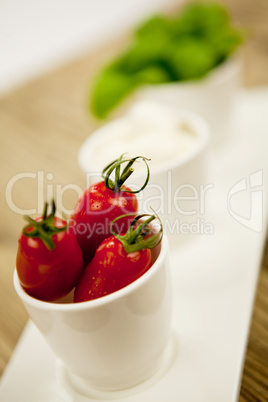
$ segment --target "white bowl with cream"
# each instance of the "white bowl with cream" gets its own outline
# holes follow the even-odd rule
[[[150,159],[148,163],[150,170],[150,180],[146,188],[137,195],[141,212],[151,212],[151,207],[158,213],[168,234],[174,232],[178,223],[193,221],[200,212],[200,186],[206,185],[210,136],[210,131],[206,122],[200,117],[189,111],[168,106],[160,103],[149,101],[142,101],[135,104],[124,117],[115,120],[101,127],[86,140],[80,149],[78,157],[79,165],[88,176],[88,184],[101,179],[100,173],[105,166],[124,153],[126,157],[133,157],[141,155]],[[134,165],[135,172],[128,178],[126,185],[134,190],[143,184],[146,177],[146,169],[142,161]]]

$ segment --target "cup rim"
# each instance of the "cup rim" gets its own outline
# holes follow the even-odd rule
[[[76,303],[72,302],[64,303],[50,302],[37,299],[27,293],[20,284],[16,268],[14,269],[13,282],[14,287],[18,295],[23,302],[25,304],[40,310],[49,311],[60,311],[64,312],[68,311],[72,312],[98,308],[99,307],[107,305],[132,293],[149,280],[159,269],[167,255],[168,245],[167,235],[164,232],[160,245],[160,249],[158,257],[149,270],[136,280],[118,291],[112,293],[94,300]]]
[[[173,158],[171,160],[156,167],[154,166],[150,167],[151,176],[178,168],[190,162],[208,146],[211,136],[209,124],[205,120],[205,119],[196,113],[186,109],[172,106],[168,106],[158,101],[154,102],[150,102],[158,105],[162,105],[174,111],[180,118],[185,119],[185,123],[189,125],[193,130],[197,138],[194,145],[188,150],[184,154],[180,155],[177,159]],[[99,171],[94,171],[95,167],[90,164],[90,154],[94,154],[96,145],[100,144],[104,140],[109,138],[111,129],[113,130],[116,126],[128,121],[128,112],[127,114],[112,121],[102,126],[93,132],[83,143],[78,152],[78,163],[81,169],[86,173],[92,172],[98,174],[102,173]],[[137,172],[138,176],[142,174]],[[141,103],[141,101],[136,103]]]

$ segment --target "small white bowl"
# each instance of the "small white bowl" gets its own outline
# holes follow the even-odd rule
[[[210,132],[208,125],[202,118],[192,112],[149,101],[137,102],[124,117],[117,119],[101,127],[86,140],[80,149],[78,157],[79,165],[88,176],[88,185],[100,179],[100,172],[105,166],[125,152],[132,157],[139,155],[152,159],[148,163],[150,170],[150,178],[149,183],[143,191],[137,195],[141,212],[150,213],[152,208],[159,214],[167,234],[171,237],[176,236],[181,223],[195,222],[200,212],[200,198],[202,190],[201,186],[206,185],[209,156]],[[126,182],[127,186],[135,190],[144,183],[146,175],[146,169],[141,161],[133,167],[138,167]],[[179,133],[182,128],[183,134]]]
[[[178,82],[155,85],[149,85],[138,88],[132,96],[131,101],[151,100],[161,102],[171,106],[190,110],[198,114],[206,120],[210,126],[211,130],[212,145],[216,147],[222,146],[230,138],[232,130],[235,111],[235,104],[236,96],[241,85],[242,73],[242,62],[239,54],[231,57],[226,61],[214,69],[203,78],[198,80],[193,80]]]
[[[79,303],[51,303],[38,300],[28,295],[20,285],[16,271],[14,273],[14,286],[30,317],[67,370],[71,383],[82,392],[86,389],[96,389],[106,391],[114,391],[132,387],[146,380],[156,372],[161,366],[163,358],[171,336],[172,302],[171,282],[167,239],[164,234],[161,244],[152,250],[154,264],[145,274],[129,285],[118,291],[98,299]]]

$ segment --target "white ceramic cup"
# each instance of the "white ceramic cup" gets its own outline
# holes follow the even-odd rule
[[[167,239],[164,234],[161,244],[152,250],[154,263],[150,269],[140,278],[126,287],[114,293],[92,301],[77,303],[53,303],[40,301],[28,295],[20,285],[16,271],[14,273],[14,286],[30,317],[70,374],[80,382],[96,389],[106,391],[114,391],[132,387],[144,381],[154,374],[161,365],[161,360],[170,337],[171,328],[172,308],[171,282]]]

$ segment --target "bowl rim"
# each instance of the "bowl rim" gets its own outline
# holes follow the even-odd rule
[[[155,275],[168,257],[168,241],[167,236],[164,232],[160,245],[159,253],[155,261],[149,269],[140,277],[133,282],[121,289],[100,298],[88,301],[76,303],[72,302],[63,303],[44,301],[33,297],[26,292],[21,285],[18,277],[16,268],[15,266],[13,277],[13,283],[15,290],[22,301],[26,305],[36,309],[46,311],[69,312],[77,312],[87,310],[93,310],[102,306],[106,306],[113,302],[128,296],[149,281],[151,277]]]
[[[209,144],[211,136],[210,127],[204,118],[196,113],[186,109],[166,105],[165,103],[149,101],[150,103],[170,109],[181,119],[185,119],[185,123],[192,127],[197,139],[192,147],[177,158],[171,158],[171,160],[161,164],[160,166],[150,166],[150,172],[151,176],[166,172],[184,165],[192,160],[204,150]],[[90,161],[90,155],[95,152],[96,146],[100,144],[111,135],[110,131],[115,129],[119,125],[123,123],[125,124],[129,121],[131,121],[130,114],[127,114],[103,125],[94,131],[82,144],[78,152],[78,163],[80,167],[85,174],[92,174],[101,176],[101,172],[94,168]],[[139,177],[142,173],[137,172],[137,177]],[[142,103],[145,101],[139,101],[134,104]],[[147,157],[151,155],[143,155]]]

